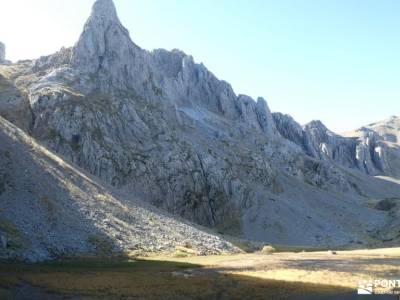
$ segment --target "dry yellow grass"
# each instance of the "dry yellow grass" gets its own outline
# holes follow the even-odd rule
[[[359,281],[377,278],[394,279],[400,279],[400,248],[386,248],[388,249],[342,251],[338,251],[336,255],[331,252],[326,251],[322,252],[287,253],[275,253],[271,256],[260,255],[256,254],[242,254],[231,256],[222,256],[194,257],[173,259],[180,262],[191,262],[215,269],[222,269],[226,272],[232,274],[238,274],[256,278],[318,284],[325,284],[354,289],[358,286]],[[170,260],[166,257],[163,257],[164,260]],[[161,259],[156,257],[151,259]]]
[[[34,265],[0,265],[0,287],[11,289],[21,282],[55,293],[80,295],[98,298],[105,296],[112,298],[137,299],[285,299],[295,296],[329,294],[354,293],[359,280],[375,278],[400,278],[400,249],[378,249],[376,250],[340,251],[335,255],[330,252],[296,253],[277,253],[273,255],[247,254],[216,256],[195,256],[178,258],[169,256],[147,257],[142,260],[116,259],[106,261],[94,259]]]
[[[311,284],[261,279],[238,274],[223,273],[209,268],[203,268],[199,265],[181,262],[161,261],[123,261],[119,260],[109,261],[86,260],[82,261],[32,265],[0,265],[0,288],[15,289],[15,285],[23,283],[43,288],[43,292],[47,291],[58,294],[71,294],[99,298],[106,296],[115,299],[192,299],[286,299],[293,296],[305,295],[330,294],[348,290],[327,285]]]

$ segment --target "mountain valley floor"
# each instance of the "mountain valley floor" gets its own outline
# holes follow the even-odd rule
[[[303,252],[283,252],[264,255],[260,253],[211,256],[189,256],[185,257],[157,256],[107,259],[91,258],[44,263],[30,265],[22,264],[0,264],[0,299],[87,299],[291,299],[295,300],[310,299],[366,299],[398,299],[394,295],[378,296],[356,296],[359,281],[379,279],[396,280],[400,279],[400,248],[388,248],[371,250]]]

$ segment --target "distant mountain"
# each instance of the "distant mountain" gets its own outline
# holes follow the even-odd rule
[[[400,122],[398,117],[392,117],[391,119],[360,128],[354,132],[345,133],[343,136],[334,133],[329,130],[319,121],[314,121],[304,126],[301,126],[289,116],[278,113],[274,113],[274,119],[278,129],[282,136],[299,146],[308,155],[317,159],[334,162],[345,167],[359,170],[370,175],[386,175],[400,179]]]
[[[357,144],[360,145],[357,149],[356,157],[364,158],[365,166],[373,165],[375,169],[369,173],[390,176],[400,179],[400,118],[396,116],[392,116],[390,119],[368,125],[353,132],[344,133],[344,136],[357,139]],[[367,150],[361,151],[362,148],[369,150],[369,154]]]
[[[64,158],[117,188],[179,216],[221,232],[259,241],[285,244],[331,246],[358,244],[370,245],[396,241],[397,237],[382,238],[384,230],[396,231],[397,226],[392,213],[378,208],[381,201],[400,199],[398,164],[398,144],[381,139],[379,130],[364,137],[345,137],[332,133],[319,120],[302,127],[289,116],[271,113],[265,100],[261,97],[256,101],[246,95],[236,95],[229,84],[216,78],[204,65],[195,63],[192,57],[178,50],[161,50],[147,51],[132,43],[128,32],[119,21],[114,4],[111,0],[99,0],[94,4],[92,12],[77,43],[71,48],[64,48],[53,55],[0,67],[0,114]],[[380,174],[387,177],[372,177]]]

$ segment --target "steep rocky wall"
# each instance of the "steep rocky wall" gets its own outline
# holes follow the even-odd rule
[[[49,151],[25,133],[1,117],[0,119],[0,259],[11,259],[26,260],[32,262],[51,259],[89,255],[108,255],[132,251],[147,252],[174,252],[176,246],[191,245],[192,249],[200,254],[219,254],[223,252],[237,252],[238,249],[218,236],[187,222],[180,221],[168,214],[138,200],[135,195],[117,192],[99,179],[88,174]]]
[[[398,165],[398,155],[396,150],[399,146],[392,142],[392,145],[388,145],[389,135],[381,134],[373,129],[369,128],[363,128],[357,131],[359,133],[344,137],[332,132],[323,124],[319,121],[313,121],[303,126],[300,125],[289,116],[274,112],[273,117],[277,128],[281,135],[297,145],[308,155],[314,158],[337,163],[342,166],[349,168],[357,169],[370,175],[385,175],[397,177],[399,173],[391,167],[391,162]],[[389,155],[393,159],[387,159]],[[387,124],[388,128],[391,125]]]
[[[5,60],[5,46],[1,41],[0,43],[0,63],[4,62]]]

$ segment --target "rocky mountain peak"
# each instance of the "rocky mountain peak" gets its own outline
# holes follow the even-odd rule
[[[105,18],[111,19],[118,20],[118,18],[116,8],[112,0],[97,0],[93,5],[91,17],[96,18],[100,17]]]
[[[120,64],[129,65],[134,55],[134,51],[138,48],[131,40],[127,29],[123,27],[118,17],[115,5],[112,0],[98,0],[93,4],[92,12],[84,27],[84,29],[78,41],[74,47],[72,57],[72,64],[79,69],[89,73],[98,73],[104,71],[110,73],[116,73],[121,72]],[[108,78],[103,81],[108,81]]]
[[[110,28],[117,27],[121,27],[126,34],[127,30],[123,28],[118,16],[116,8],[112,0],[97,0],[93,5],[91,14],[88,19],[85,25],[84,30],[82,34],[80,40],[84,37],[85,32],[92,31],[99,33],[106,33]]]
[[[305,125],[304,128],[310,130],[316,130],[322,132],[327,132],[330,130],[319,120],[313,120]]]

